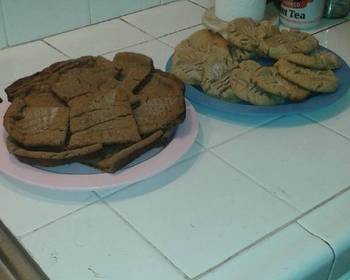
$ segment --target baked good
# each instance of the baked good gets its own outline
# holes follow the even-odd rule
[[[229,23],[227,33],[228,31],[228,41],[233,45],[239,48],[250,51],[254,51],[258,45],[257,38],[255,37],[258,24],[253,20],[249,18],[239,18],[234,20]]]
[[[256,56],[257,58],[257,53],[254,51],[249,51],[232,46],[231,45],[230,50],[231,56],[233,61],[239,62],[245,60],[254,59]]]
[[[325,93],[329,92],[333,92],[337,89],[338,85],[338,80],[336,76],[333,71],[327,70],[318,70],[310,69],[300,66],[291,63],[284,59],[280,59],[275,65],[280,75],[286,79],[306,89],[311,91]]]
[[[180,49],[189,47],[197,51],[204,52],[208,52],[214,46],[218,47],[219,48],[228,49],[229,47],[229,43],[225,40],[223,36],[218,33],[211,31],[207,29],[203,29],[198,31],[197,31],[190,35],[189,37],[178,44],[175,50],[175,52]]]
[[[4,117],[4,126],[11,138],[22,145],[29,147],[41,147],[43,146],[61,148],[64,144],[67,138],[69,122],[69,112],[68,108],[62,107],[31,107],[26,104],[22,97],[18,97],[13,102],[7,111]]]
[[[100,155],[96,157],[80,161],[85,164],[91,166],[109,173],[113,173],[129,163],[134,160],[145,152],[157,146],[161,140],[164,134],[161,130],[155,132],[149,136],[134,144],[124,148],[122,147],[115,147],[106,151],[102,156]]]
[[[228,40],[230,44],[238,48],[251,52],[255,52],[259,46],[260,42],[265,38],[268,38],[275,35],[280,33],[277,27],[273,26],[272,22],[266,21],[261,22],[263,23],[258,23],[253,20],[249,18],[239,18],[230,22],[227,29],[228,35]]]
[[[123,85],[132,92],[144,81],[148,75],[150,75],[154,68],[152,59],[142,54],[127,52],[120,52],[115,55],[113,59],[113,63],[116,69],[120,70],[118,73],[117,79],[122,82]]]
[[[204,65],[213,48],[219,48],[228,53],[228,55],[230,51],[228,42],[219,34],[205,29],[198,31],[194,33],[186,39],[176,46],[173,58],[171,69],[171,73],[175,74],[182,80],[190,84],[195,85],[199,85],[202,79],[203,73]]]
[[[48,95],[52,94],[52,85],[55,84],[62,74],[67,72],[72,69],[94,68],[99,70],[104,71],[108,70],[112,78],[118,74],[118,70],[114,67],[112,62],[100,56],[96,57],[89,56],[85,56],[78,59],[73,59],[65,61],[55,63],[39,72],[24,78],[22,78],[13,83],[5,89],[9,102],[12,102],[15,97],[20,96],[26,96],[27,94],[34,95],[45,93]],[[55,98],[54,95],[51,100]]]
[[[309,68],[323,70],[330,70],[340,68],[342,63],[339,57],[331,52],[327,51],[315,51],[315,52],[308,55],[307,55],[300,53],[295,53],[284,56],[283,58],[295,64]]]
[[[234,69],[231,74],[231,86],[235,94],[241,99],[252,104],[263,106],[270,106],[284,103],[285,99],[279,96],[275,95],[265,92],[259,88],[253,80],[254,73],[261,68],[261,65],[251,60],[247,60],[240,63],[239,67]]]
[[[202,79],[204,65],[208,55],[207,53],[196,51],[189,47],[185,48],[182,48],[176,51],[175,52],[173,57],[171,69],[170,71],[177,76],[183,81],[189,84],[194,85],[199,85]]]
[[[147,84],[141,89],[137,93],[140,102],[138,107],[133,110],[133,113],[138,127],[139,133],[143,136],[147,136],[159,130],[166,131],[170,128],[174,127],[183,122],[185,118],[185,109],[184,90],[185,90],[183,82],[179,79],[174,77],[172,74],[166,73],[156,70],[151,76]]]
[[[19,160],[23,162],[31,165],[50,166],[56,166],[76,162],[82,161],[86,158],[95,156],[97,153],[101,152],[103,148],[103,144],[96,144],[75,149],[71,150],[52,151],[38,150],[33,150],[25,148],[19,145],[9,137],[6,142],[7,148],[10,153],[16,156]]]
[[[311,35],[307,33],[295,30],[290,30],[288,31],[284,30],[270,37],[263,38],[260,42],[258,52],[263,55],[274,59],[278,59],[290,54],[295,53],[300,53],[307,54],[313,52],[318,46],[318,42],[316,38]]]
[[[230,54],[226,52],[219,48],[213,48],[213,49],[205,64],[201,84],[202,89],[209,95],[227,100],[233,102],[240,101],[235,94],[234,94],[230,84],[230,78],[232,69],[238,65],[237,61],[233,61]]]
[[[97,57],[85,57],[55,64],[34,75],[21,79],[6,89],[11,102],[4,118],[4,125],[8,135],[7,145],[9,152],[25,163],[37,165],[54,166],[74,162],[82,162],[96,167],[107,172],[115,172],[143,153],[154,147],[164,146],[169,142],[178,125],[184,121],[186,114],[183,82],[171,74],[154,69],[152,59],[139,54],[123,53],[117,54],[113,62]]]
[[[299,102],[304,100],[312,94],[307,90],[299,87],[295,84],[290,82],[279,75],[277,69],[274,67],[262,67],[255,71],[253,76],[253,80],[257,85],[261,89],[268,93],[282,97],[295,102]]]
[[[296,30],[280,30],[270,21],[256,22],[249,18],[238,18],[227,24],[227,28],[221,31],[227,40],[217,33],[207,30],[200,30],[181,42],[175,49],[171,71],[188,84],[200,86],[204,93],[217,98],[233,102],[238,102],[243,100],[252,104],[266,106],[282,104],[286,102],[301,102],[312,96],[312,92],[332,92],[336,90],[338,82],[334,72],[330,71],[316,71],[320,70],[332,70],[341,67],[341,59],[334,54],[320,49],[317,39],[310,34]],[[275,60],[282,59],[289,63],[281,62],[277,63],[275,67],[263,67],[252,60],[259,58],[268,58]]]

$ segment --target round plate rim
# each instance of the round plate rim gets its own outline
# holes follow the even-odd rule
[[[29,185],[46,189],[66,191],[91,191],[111,189],[141,181],[153,176],[167,169],[172,166],[191,148],[197,136],[199,127],[197,114],[190,102],[186,99],[186,119],[178,128],[174,137],[170,143],[160,152],[149,159],[139,164],[120,171],[114,174],[105,173],[93,174],[81,174],[77,175],[71,174],[62,174],[51,172],[28,165],[18,161],[15,157],[8,153],[5,143],[0,146],[0,154],[3,158],[0,162],[0,172],[3,174],[23,183],[29,184]],[[0,117],[2,119],[10,103],[5,100],[0,106]],[[4,140],[7,134],[2,124],[0,131],[0,136]]]
[[[248,104],[236,103],[231,103],[208,95],[191,85],[186,84],[186,97],[193,103],[201,105],[219,112],[242,115],[287,115],[306,113],[308,113],[327,106],[333,104],[347,93],[350,87],[350,79],[345,78],[350,76],[350,68],[346,61],[338,55],[336,54],[342,61],[342,67],[335,71],[337,77],[342,81],[336,92],[327,94],[321,94],[312,97],[303,102],[297,103],[293,103],[271,106],[260,106]],[[166,71],[170,72],[173,54],[171,55],[166,64]],[[321,49],[334,53],[334,52],[324,47],[320,47]]]

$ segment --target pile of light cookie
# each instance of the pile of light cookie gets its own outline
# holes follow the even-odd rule
[[[240,18],[229,23],[227,33],[227,40],[221,34],[205,29],[196,32],[176,46],[172,62],[171,71],[184,81],[192,85],[200,86],[206,94],[232,102],[244,101],[256,105],[266,106],[275,105],[291,102],[300,102],[315,94],[336,92],[339,82],[333,70],[341,67],[341,60],[332,53],[321,49],[316,38],[309,34],[295,30],[285,30],[281,31],[270,22],[266,21],[259,23],[247,18]],[[272,66],[262,66],[255,60],[262,57],[274,59],[276,63]]]

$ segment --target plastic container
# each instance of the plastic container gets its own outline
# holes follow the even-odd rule
[[[230,21],[236,18],[245,17],[249,17],[257,21],[261,21],[265,16],[266,0],[215,0],[215,16],[220,19],[224,21]]]
[[[350,9],[350,0],[327,0],[326,3],[325,11],[324,12],[324,16],[328,18],[339,18],[344,17],[349,13]]]
[[[283,24],[289,27],[293,28],[302,29],[306,29],[314,27],[318,25],[323,15],[325,4],[325,0],[281,0],[281,6],[280,19]]]

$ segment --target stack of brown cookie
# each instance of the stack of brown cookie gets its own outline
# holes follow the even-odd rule
[[[5,90],[11,103],[4,117],[4,126],[9,135],[7,142],[8,150],[23,162],[35,165],[54,166],[74,162],[80,162],[108,172],[115,172],[151,148],[166,145],[178,125],[185,120],[184,83],[173,75],[154,69],[152,59],[144,55],[132,53],[118,53],[112,62],[101,57],[85,57],[56,63],[36,74],[16,81]]]
[[[209,95],[232,102],[244,101],[257,105],[268,106],[280,104],[287,102],[301,102],[315,93],[335,92],[338,86],[338,82],[336,76],[332,70],[341,67],[341,60],[332,53],[320,50],[318,42],[312,35],[295,30],[281,31],[270,22],[266,21],[259,23],[247,18],[241,18],[228,23],[227,39],[209,30],[201,30],[193,34],[178,45],[175,50],[171,72],[177,75],[184,81],[190,84],[200,86]],[[260,57],[268,57],[278,62],[272,67],[265,67],[252,60]]]

